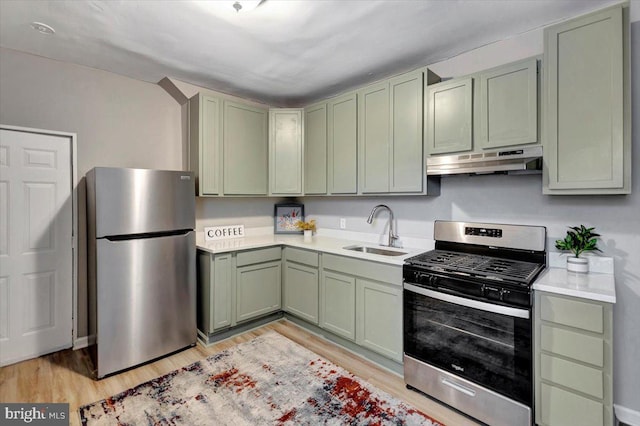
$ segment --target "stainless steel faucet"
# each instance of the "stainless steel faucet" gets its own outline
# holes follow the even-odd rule
[[[389,227],[388,242],[387,246],[392,247],[396,247],[396,241],[399,237],[394,232],[394,216],[392,211],[387,205],[381,204],[375,206],[372,210],[367,220],[367,223],[370,224],[373,222],[373,218],[376,213],[379,209],[385,209],[389,211],[390,217]]]

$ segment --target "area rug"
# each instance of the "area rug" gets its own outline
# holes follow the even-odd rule
[[[82,425],[319,425],[441,425],[435,420],[277,333],[270,332],[244,343],[100,401],[79,408]]]

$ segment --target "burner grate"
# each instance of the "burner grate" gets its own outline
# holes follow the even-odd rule
[[[444,272],[463,273],[491,279],[517,281],[529,284],[543,265],[536,263],[505,259],[479,255],[439,250],[434,250],[408,259],[408,263],[422,266]]]

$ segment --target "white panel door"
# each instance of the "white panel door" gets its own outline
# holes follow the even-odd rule
[[[0,366],[70,347],[72,343],[72,221],[71,149],[70,137],[0,129]]]

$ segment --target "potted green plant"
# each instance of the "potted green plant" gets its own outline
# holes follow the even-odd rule
[[[556,248],[563,251],[570,251],[574,256],[567,257],[567,270],[574,272],[579,272],[584,273],[588,272],[588,259],[579,256],[583,253],[590,251],[600,251],[597,246],[597,240],[600,235],[594,232],[594,227],[588,228],[583,225],[570,227],[564,240],[556,240],[555,245]]]
[[[304,242],[310,242],[312,238],[313,233],[316,229],[316,220],[312,219],[308,221],[298,220],[295,224],[298,230],[302,230],[304,235]]]

